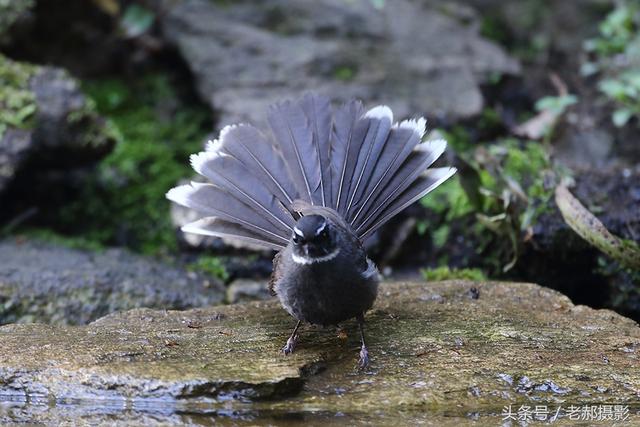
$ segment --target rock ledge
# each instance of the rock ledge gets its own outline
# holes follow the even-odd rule
[[[0,422],[33,415],[33,402],[44,399],[51,405],[38,413],[43,422],[61,421],[65,402],[89,402],[86,411],[74,409],[85,415],[98,416],[105,401],[112,402],[123,411],[133,411],[137,417],[147,416],[151,408],[177,418],[178,414],[233,414],[284,413],[382,416],[409,421],[429,413],[449,417],[473,413],[497,416],[505,405],[578,405],[619,404],[630,405],[633,419],[639,419],[635,406],[640,398],[640,327],[634,322],[612,312],[576,306],[559,293],[532,284],[514,283],[450,281],[434,283],[387,283],[382,286],[378,302],[367,318],[372,365],[366,373],[355,370],[358,346],[354,323],[345,324],[348,338],[338,338],[335,331],[308,327],[303,331],[297,353],[287,358],[278,353],[294,321],[272,301],[180,311],[137,309],[104,317],[86,326],[56,327],[37,324],[0,326],[0,400],[24,402],[10,407],[0,404]]]

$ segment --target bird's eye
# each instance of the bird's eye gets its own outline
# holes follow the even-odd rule
[[[298,234],[294,233],[292,239],[295,244],[297,244],[301,243],[301,238]]]

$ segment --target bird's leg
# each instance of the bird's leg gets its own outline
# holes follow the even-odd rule
[[[364,316],[365,315],[361,314],[357,316],[361,340],[361,347],[358,364],[359,368],[363,369],[367,367],[369,363],[369,356],[367,347],[365,342],[364,333]]]
[[[298,330],[301,325],[302,321],[298,321],[291,335],[282,349],[283,353],[286,355],[292,354],[295,349],[299,336],[297,333]]]

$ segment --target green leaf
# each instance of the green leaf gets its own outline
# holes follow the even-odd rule
[[[627,87],[620,80],[612,79],[608,79],[600,82],[598,86],[600,90],[610,97],[616,100],[624,100],[627,95]]]
[[[129,37],[137,37],[148,31],[154,22],[155,17],[154,13],[143,7],[137,4],[133,4],[128,6],[124,13],[121,21],[121,25],[125,33]]]
[[[546,110],[550,111],[559,115],[563,113],[566,109],[568,107],[577,103],[578,99],[575,95],[568,94],[563,96],[550,96],[544,97],[540,99],[536,102],[535,107],[537,111],[542,111]]]
[[[22,123],[35,112],[37,108],[36,104],[27,104],[21,108],[15,113],[16,118],[20,124],[21,123]]]
[[[622,108],[624,109],[619,109],[614,111],[612,115],[612,121],[616,127],[621,127],[625,126],[633,115],[633,113],[631,110]]]
[[[600,68],[598,64],[594,62],[586,62],[581,65],[580,70],[580,74],[583,76],[590,76],[595,74],[599,72]]]
[[[581,237],[589,243],[624,266],[633,269],[640,270],[640,247],[634,242],[620,238],[607,230],[600,220],[584,207],[580,201],[574,197],[565,186],[561,185],[555,189],[555,200],[558,207],[565,222]]]

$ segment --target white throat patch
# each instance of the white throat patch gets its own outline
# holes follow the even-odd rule
[[[295,263],[304,265],[308,265],[316,263],[326,262],[333,259],[340,253],[340,249],[336,248],[335,250],[328,254],[320,257],[306,257],[297,255],[294,253],[292,253],[292,259]]]

